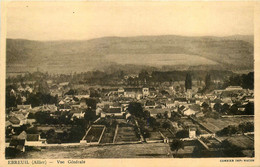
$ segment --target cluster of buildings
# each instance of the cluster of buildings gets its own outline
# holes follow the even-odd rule
[[[151,87],[147,86],[141,87],[115,87],[96,89],[94,88],[98,95],[99,96],[91,96],[91,92],[89,87],[85,89],[78,89],[77,93],[65,94],[77,86],[78,85],[72,85],[68,82],[58,83],[54,83],[51,81],[47,81],[49,92],[52,96],[58,96],[58,100],[57,104],[42,104],[44,105],[34,107],[30,104],[25,105],[23,104],[7,109],[9,111],[6,117],[6,127],[8,134],[7,142],[9,146],[23,150],[23,147],[19,148],[20,145],[26,145],[31,146],[46,142],[46,139],[42,138],[39,134],[26,134],[25,130],[18,134],[14,133],[14,129],[27,125],[33,126],[37,123],[35,119],[29,117],[30,113],[34,114],[41,111],[50,113],[50,117],[57,118],[62,114],[58,113],[66,113],[72,122],[75,118],[84,119],[85,113],[88,108],[95,112],[96,116],[102,118],[111,117],[115,117],[127,119],[132,115],[127,110],[130,102],[137,102],[141,104],[144,111],[147,111],[151,117],[158,118],[164,117],[171,118],[172,114],[176,113],[184,117],[190,116],[199,117],[204,117],[206,112],[215,112],[215,106],[217,103],[221,105],[226,104],[231,107],[239,101],[238,110],[242,112],[245,111],[245,105],[254,102],[254,94],[253,90],[244,89],[238,86],[230,86],[222,90],[215,90],[207,94],[198,93],[198,87],[191,88],[191,84],[186,84],[186,90],[179,89],[181,86],[185,88],[185,82],[181,83],[179,82],[172,85],[156,87]],[[26,97],[22,92],[34,93],[37,88],[31,83],[24,86],[18,86],[17,90],[11,89],[10,94],[14,96],[21,95],[24,103],[26,101]],[[193,126],[189,130],[189,138],[196,138],[196,130]],[[88,99],[93,99],[95,102],[94,106],[88,104]]]

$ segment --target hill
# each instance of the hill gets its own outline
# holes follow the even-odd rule
[[[129,70],[144,67],[164,69],[193,69],[202,68],[206,69],[211,68],[215,69],[242,70],[253,70],[254,66],[254,58],[253,53],[254,49],[253,40],[253,36],[239,36],[217,37],[208,36],[206,37],[191,37],[168,35],[162,36],[148,36],[126,37],[106,37],[88,40],[76,41],[35,41],[19,39],[7,39],[6,59],[7,65],[7,73],[23,71],[21,72],[36,70],[36,68],[53,73],[87,72],[94,69],[103,70],[116,66],[121,68],[128,67]]]

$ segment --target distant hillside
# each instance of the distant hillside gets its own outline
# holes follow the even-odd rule
[[[254,50],[253,41],[253,36],[204,37],[189,37],[169,35],[163,36],[148,36],[126,37],[107,37],[88,40],[78,41],[34,41],[19,39],[7,39],[7,72],[29,71],[38,69],[54,73],[84,72],[95,69],[104,70],[108,67],[115,66],[122,67],[127,66],[129,69],[138,67],[147,66],[150,68],[156,67],[162,69],[176,69],[173,67],[180,67],[184,69],[209,68],[236,70],[252,70],[254,61],[253,50]]]

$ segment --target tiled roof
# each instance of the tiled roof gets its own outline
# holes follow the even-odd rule
[[[13,124],[20,124],[20,120],[16,117],[15,116],[11,116],[9,119],[9,121]]]
[[[39,139],[39,134],[27,134],[27,141],[38,141]]]

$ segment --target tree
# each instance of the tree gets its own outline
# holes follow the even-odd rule
[[[85,128],[84,128],[81,126],[73,126],[70,130],[69,137],[68,137],[70,142],[78,142],[82,139],[85,134],[86,133]]]
[[[30,112],[31,113],[29,113],[27,118],[30,119],[35,119],[35,114]]]
[[[214,107],[213,107],[215,111],[220,112],[221,110],[221,105],[218,101],[217,103],[215,103]]]
[[[237,134],[239,132],[239,128],[235,126],[231,125],[230,125],[226,127],[221,130],[216,132],[217,135],[220,136],[229,136],[235,134]]]
[[[187,130],[181,130],[177,132],[176,135],[177,138],[185,138],[189,137],[189,131]]]
[[[188,89],[192,89],[192,81],[190,73],[187,73],[186,76],[185,82],[185,86],[186,92]]]
[[[254,88],[254,72],[251,72],[246,75],[242,75],[242,87],[245,89],[249,89],[253,90]]]
[[[210,74],[207,74],[205,78],[205,88],[208,89],[210,87],[211,83],[211,78]]]
[[[151,117],[149,119],[148,117],[148,122],[149,126],[153,128],[154,129],[158,128],[160,124],[161,123],[157,122],[155,118]]]
[[[243,157],[245,156],[242,151],[243,151],[243,148],[234,143],[233,141],[229,139],[224,139],[226,140],[222,141],[221,145],[224,149],[225,147],[224,154],[225,152],[226,156],[231,157]]]
[[[96,119],[96,115],[95,111],[94,111],[89,108],[85,111],[85,113],[84,117],[87,122],[94,121]]]
[[[79,102],[79,98],[78,98],[74,96],[73,95],[73,100],[77,102]]]
[[[52,123],[52,118],[51,118],[49,113],[40,111],[38,112],[36,112],[35,115],[36,122],[40,123],[41,124],[47,124],[45,123],[50,124]]]
[[[46,134],[46,139],[48,144],[55,143],[60,143],[60,140],[58,140],[57,135],[57,134],[54,129],[51,129],[47,131]]]
[[[96,109],[97,100],[96,100],[92,98],[88,98],[87,100],[86,98],[86,103],[88,106],[89,107],[92,109]]]
[[[16,107],[17,103],[16,101],[16,97],[12,95],[11,97],[9,94],[9,92],[6,96],[6,108],[12,107]]]
[[[149,75],[147,71],[143,70],[139,73],[138,79],[139,78],[141,80],[147,80],[149,77]]]
[[[171,151],[176,151],[176,156],[179,149],[184,149],[184,146],[183,141],[179,140],[174,140],[170,143],[170,147]]]
[[[203,102],[202,105],[201,105],[204,110],[207,110],[209,108],[209,104],[205,102]]]
[[[146,119],[150,118],[150,112],[146,110],[144,112],[144,118]]]
[[[164,116],[167,120],[168,118],[168,111],[165,111],[164,114]]]
[[[165,129],[169,129],[171,126],[169,122],[164,122],[162,125],[163,128]]]
[[[233,104],[230,108],[230,114],[234,115],[238,114],[238,105],[237,104]]]
[[[38,134],[38,130],[37,127],[33,127],[31,128],[30,128],[26,130],[27,134]]]
[[[245,114],[248,115],[254,115],[254,103],[248,103],[247,105],[246,103],[245,110]]]
[[[239,124],[238,129],[239,127],[239,130],[243,133],[250,132],[254,132],[254,123],[252,122],[246,122]]]
[[[143,117],[144,113],[143,115],[143,109],[141,103],[135,102],[131,102],[128,107],[128,110],[130,114],[140,118]]]
[[[144,138],[148,138],[152,136],[151,135],[150,132],[146,129],[144,130],[143,131],[143,136]]]
[[[229,107],[231,107],[226,103],[224,103],[221,108],[221,112],[223,113],[227,113],[229,111]]]
[[[162,114],[160,113],[159,112],[156,116],[156,118],[161,119],[163,118]]]
[[[159,92],[163,95],[169,95],[169,92],[165,90],[163,90]]]

